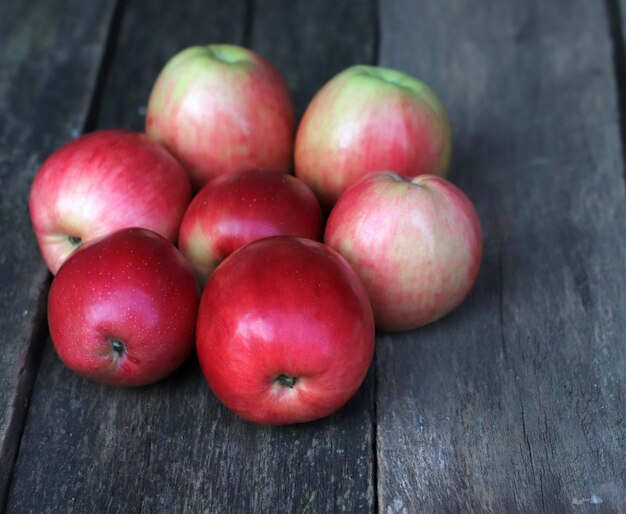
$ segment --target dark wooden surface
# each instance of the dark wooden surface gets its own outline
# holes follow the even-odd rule
[[[69,0],[56,2],[36,0],[31,2],[0,2],[0,182],[1,186],[0,221],[0,332],[2,339],[0,346],[0,507],[6,497],[35,374],[41,353],[42,340],[46,332],[45,301],[47,295],[48,273],[40,257],[28,214],[27,199],[31,181],[40,164],[55,148],[82,131],[87,117],[112,14],[113,2],[99,2],[97,6],[86,7],[82,1]]]
[[[626,212],[623,152],[626,68],[623,36],[626,2],[574,0],[484,0],[421,0],[281,2],[277,0],[160,2],[145,0],[95,2],[6,0],[0,3],[0,183],[1,187],[0,304],[0,509],[9,512],[462,512],[626,512]],[[476,288],[460,309],[431,326],[407,333],[379,333],[375,365],[357,396],[336,415],[308,425],[277,428],[255,426],[240,420],[220,405],[203,381],[194,355],[174,376],[152,386],[129,390],[104,387],[76,377],[59,362],[46,335],[45,300],[49,279],[38,253],[27,212],[28,188],[39,165],[57,146],[86,130],[115,126],[141,130],[150,87],[163,63],[175,52],[193,43],[231,42],[252,47],[274,62],[287,79],[300,114],[316,90],[335,73],[352,64],[372,62],[410,72],[433,86],[448,108],[455,136],[451,177],[476,203],[485,231],[485,258]]]
[[[616,86],[609,27],[604,4],[585,0],[506,2],[500,0],[470,1],[414,3],[398,0],[383,3],[380,63],[423,75],[444,97],[455,132],[456,152],[451,176],[475,201],[486,231],[484,265],[475,291],[463,306],[445,320],[417,332],[382,338],[378,347],[378,402],[379,504],[407,506],[409,512],[435,512],[442,508],[466,512],[505,512],[626,511],[626,434],[624,400],[626,369],[626,323],[624,295],[626,284],[626,220],[623,165]],[[397,29],[384,38],[386,25]]]

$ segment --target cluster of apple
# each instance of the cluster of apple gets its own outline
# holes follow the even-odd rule
[[[473,205],[462,191],[444,178],[450,163],[451,135],[446,113],[434,93],[421,82],[399,71],[373,66],[352,66],[332,79],[314,97],[298,126],[286,82],[270,63],[249,50],[228,44],[185,49],[166,64],[154,85],[148,105],[145,134],[121,130],[103,130],[81,136],[58,149],[43,164],[31,186],[30,213],[41,252],[54,277],[49,293],[48,316],[51,339],[61,360],[78,374],[108,384],[135,386],[155,382],[175,370],[196,347],[202,371],[215,395],[236,414],[254,422],[278,424],[309,421],[328,415],[346,403],[363,382],[374,353],[375,329],[407,330],[432,322],[459,305],[473,286],[480,264],[482,248],[481,226]]]

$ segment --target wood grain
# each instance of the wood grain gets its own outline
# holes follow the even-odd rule
[[[37,1],[0,3],[0,170],[2,227],[0,257],[0,328],[6,339],[0,350],[0,511],[6,500],[7,512],[372,512],[577,512],[626,512],[625,344],[626,218],[623,150],[617,94],[623,89],[623,16],[624,0],[588,1],[414,0],[375,2],[196,1],[172,3],[137,0],[121,3],[121,15],[113,25],[114,2]],[[248,44],[274,62],[286,76],[300,115],[317,89],[342,68],[358,62],[373,62],[380,45],[380,64],[402,69],[424,79],[440,94],[450,113],[456,142],[450,178],[467,192],[479,209],[485,233],[485,257],[477,286],[462,307],[438,323],[409,333],[379,333],[376,368],[354,399],[335,416],[309,425],[277,428],[255,426],[241,421],[221,406],[204,383],[194,355],[176,374],[158,384],[128,391],[83,381],[63,367],[48,341],[28,408],[30,391],[39,360],[48,275],[38,254],[27,213],[28,186],[40,162],[56,147],[87,128],[122,127],[141,130],[148,91],[164,61],[184,46],[223,41]],[[101,65],[109,27],[115,40]]]
[[[107,30],[115,2],[108,1],[86,8],[81,1],[67,0],[56,2],[36,0],[30,2],[0,2],[0,178],[2,193],[0,208],[0,332],[3,336],[0,352],[0,509],[4,505],[34,378],[45,333],[45,304],[47,292],[48,272],[40,256],[28,214],[28,195],[31,182],[40,164],[55,148],[81,133],[89,108],[91,95],[106,41]]]
[[[372,511],[374,502],[372,408],[372,382],[370,377],[348,406],[325,420],[302,426],[284,427],[261,427],[244,422],[220,405],[204,381],[194,356],[173,376],[155,385],[131,390],[110,388],[82,380],[63,367],[48,342],[36,383],[8,504],[7,512],[295,512]],[[281,45],[313,45],[296,27],[267,26],[275,21],[249,15],[243,2],[209,2],[187,2],[184,9],[166,9],[167,2],[127,2],[97,117],[100,125],[142,128],[141,112],[137,110],[163,62],[174,50],[192,43],[193,37],[202,38],[201,44],[221,39],[236,42],[247,33],[256,47],[265,47],[268,59],[282,54]],[[308,23],[319,25],[322,20],[314,18],[334,8],[332,2],[318,2],[300,13],[308,16]],[[362,37],[359,47],[367,47],[372,34],[355,25],[353,38]],[[353,47],[349,45],[339,52],[339,63],[350,63]],[[316,81],[323,82],[331,71],[321,66],[317,69]],[[300,77],[301,71],[286,68],[291,76]],[[136,71],[139,62],[146,63],[146,69]],[[285,4],[276,4],[275,9],[291,9]]]
[[[354,2],[350,0],[295,2],[285,2],[281,0],[265,0],[254,3],[252,28],[250,43],[253,48],[273,62],[285,76],[294,98],[297,114],[301,115],[317,91],[336,74],[352,65],[373,63],[376,59],[377,31],[377,11],[375,2],[369,1]]]
[[[152,86],[158,74],[167,61],[180,51],[190,46],[223,43],[242,44],[248,7],[244,0],[232,2],[206,2],[196,1],[174,2],[156,2],[148,0],[134,0],[126,2],[123,12],[119,32],[108,72],[103,81],[102,100],[95,116],[98,128],[112,128],[121,127],[132,130],[144,131],[145,113]]]
[[[436,324],[409,333],[380,336],[377,373],[377,430],[379,511],[384,512],[626,512],[626,426],[623,419],[626,393],[625,302],[626,223],[624,175],[609,27],[602,2],[570,1],[486,2],[392,0],[381,4],[381,63],[419,76],[439,92],[450,112],[456,142],[451,177],[476,202],[485,230],[485,257],[476,288],[461,308]]]

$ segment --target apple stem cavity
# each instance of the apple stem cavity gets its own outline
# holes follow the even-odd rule
[[[75,247],[77,247],[81,245],[82,243],[82,238],[78,236],[70,235],[68,237],[69,242]]]
[[[297,377],[289,376],[283,374],[279,374],[276,380],[280,385],[285,387],[294,388],[295,385],[297,381]]]
[[[223,63],[228,64],[235,64],[238,60],[237,56],[232,56],[227,53],[223,52],[222,49],[212,45],[209,49],[209,55],[216,60]]]
[[[121,355],[125,353],[126,352],[126,348],[123,342],[117,339],[110,338],[109,341],[114,352],[115,352],[119,355]]]

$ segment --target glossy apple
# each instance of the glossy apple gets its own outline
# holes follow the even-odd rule
[[[182,217],[191,198],[191,187],[185,170],[168,151],[143,134],[120,130],[105,130],[87,134],[68,143],[52,154],[44,163],[36,175],[31,189],[29,203],[31,219],[41,252],[53,275],[71,253],[82,244],[129,226],[137,226],[150,229],[175,242]]]
[[[294,107],[286,84],[280,74],[267,60],[246,48],[225,44],[192,47],[178,53],[167,63],[154,84],[147,107],[146,133],[167,147],[186,167],[190,173],[194,187],[198,189],[212,178],[222,174],[257,169],[285,173],[291,171],[295,125]]]
[[[473,204],[461,190],[445,179],[430,175],[422,175],[412,179],[390,172],[382,172],[369,175],[346,191],[336,204],[329,217],[325,233],[325,242],[344,256],[360,276],[367,290],[374,311],[377,327],[391,330],[403,330],[418,327],[442,317],[461,303],[473,286],[479,270],[482,254],[482,234],[480,222]]]
[[[321,209],[314,194],[305,184],[293,176],[261,171],[253,171],[220,176],[210,182],[196,195],[184,215],[179,234],[179,247],[194,268],[203,284],[219,263],[236,249],[254,240],[275,235],[292,235],[318,240],[322,238],[322,216]]]
[[[348,68],[336,76],[319,91],[306,110],[297,132],[295,147],[295,174],[312,188],[325,208],[330,208],[346,188],[368,173],[391,168],[404,176],[414,176],[426,173],[445,176],[449,166],[451,154],[451,133],[447,115],[441,103],[432,90],[418,80],[402,72],[383,67],[359,65]]]
[[[89,243],[73,254],[61,268],[52,283],[49,294],[48,311],[50,335],[59,357],[73,371],[95,381],[119,386],[137,386],[157,381],[174,371],[189,354],[193,347],[199,292],[192,270],[180,252],[168,241],[154,232],[145,229],[129,228]]]
[[[244,419],[262,424],[284,424],[310,421],[330,414],[346,403],[362,383],[372,359],[374,346],[374,324],[372,312],[363,286],[355,273],[341,256],[323,244],[306,239],[287,236],[276,236],[255,241],[237,250],[219,266],[208,282],[201,299],[197,328],[197,351],[203,373],[216,396],[229,408]]]

